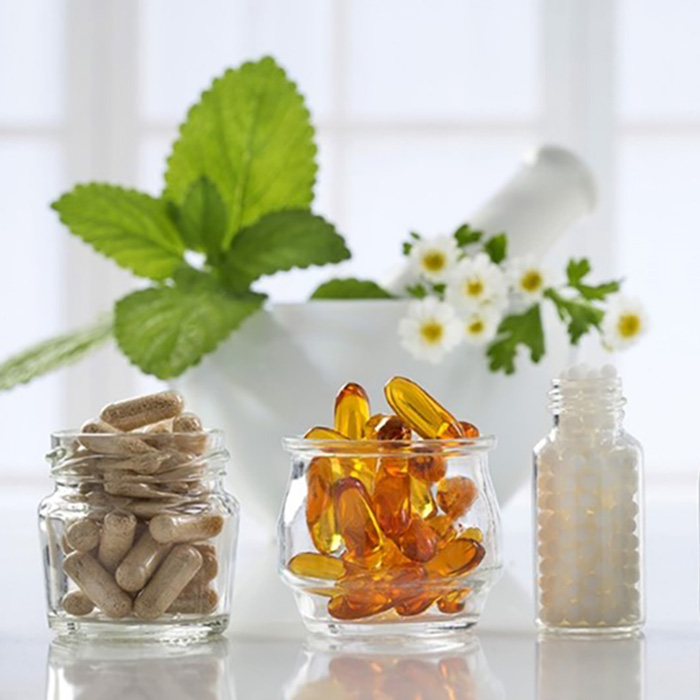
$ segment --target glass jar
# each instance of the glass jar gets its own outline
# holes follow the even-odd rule
[[[52,434],[52,450],[47,456],[56,490],[39,505],[39,524],[45,571],[49,626],[56,634],[98,638],[176,640],[204,638],[223,632],[228,624],[239,516],[239,503],[222,488],[227,456],[221,432],[179,433],[134,432],[115,434],[92,434],[66,431]]]
[[[624,399],[621,382],[611,366],[599,371],[575,368],[553,381],[548,403],[554,416],[554,429],[536,447],[534,453],[534,499],[536,520],[537,624],[547,630],[586,633],[629,633],[641,627],[644,620],[642,581],[642,471],[643,461],[641,445],[622,428]]]
[[[423,640],[471,627],[478,621],[490,589],[501,573],[499,512],[488,468],[488,453],[495,441],[491,436],[471,439],[402,441],[285,439],[285,447],[292,455],[291,475],[279,523],[280,569],[282,578],[293,590],[304,622],[309,632],[360,638],[397,635],[404,643],[412,636]]]

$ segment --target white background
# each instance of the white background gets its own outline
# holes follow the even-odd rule
[[[315,209],[337,223],[355,254],[343,270],[367,277],[381,275],[399,260],[400,244],[410,229],[429,235],[452,231],[514,172],[524,151],[549,140],[574,148],[590,163],[601,186],[601,207],[593,221],[566,234],[554,256],[589,255],[601,275],[625,276],[627,291],[644,298],[653,322],[652,334],[619,360],[629,402],[628,428],[644,442],[648,459],[648,497],[653,503],[654,548],[679,564],[685,611],[696,610],[697,575],[695,482],[698,466],[696,391],[700,388],[700,326],[697,322],[700,197],[700,4],[693,0],[201,0],[0,0],[0,358],[54,333],[84,324],[138,282],[60,228],[48,204],[78,181],[99,179],[159,192],[167,150],[188,105],[224,68],[270,52],[286,67],[308,99],[318,131],[321,165]],[[80,365],[0,396],[0,502],[32,503],[48,485],[43,457],[51,430],[77,424],[108,400],[158,386],[129,366],[113,348]],[[337,272],[329,269],[287,274],[265,283],[274,300],[303,299],[318,282]],[[681,615],[670,590],[680,579],[656,578],[657,610]],[[510,530],[526,530],[530,521],[522,499],[506,517]],[[527,550],[513,556],[526,570]]]

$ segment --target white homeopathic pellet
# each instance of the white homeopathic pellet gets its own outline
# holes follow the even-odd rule
[[[639,628],[643,623],[641,543],[641,486],[642,452],[639,443],[622,429],[624,399],[620,380],[614,367],[607,365],[600,369],[579,365],[563,371],[550,392],[550,408],[555,417],[555,428],[535,449],[536,537],[537,556],[537,622],[542,628],[580,630],[615,631]]]

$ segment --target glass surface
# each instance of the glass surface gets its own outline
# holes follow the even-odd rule
[[[283,580],[293,589],[303,621],[310,633],[361,639],[377,637],[404,646],[414,639],[438,641],[456,631],[467,629],[477,623],[489,592],[501,572],[500,519],[488,468],[488,451],[494,442],[488,438],[417,442],[288,440],[285,445],[292,454],[292,472],[279,522],[280,570]]]
[[[198,640],[223,632],[228,625],[239,518],[239,503],[222,488],[226,457],[220,433],[210,431],[202,434],[137,432],[113,435],[66,432],[53,434],[53,451],[49,454],[56,491],[41,502],[38,514],[45,571],[49,626],[58,635],[93,639]]]

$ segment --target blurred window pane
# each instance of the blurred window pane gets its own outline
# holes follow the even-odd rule
[[[697,78],[700,64],[700,3],[693,0],[621,0],[618,24],[619,58],[619,94],[620,114],[624,119],[641,120],[700,119],[700,83]]]
[[[60,118],[65,98],[63,92],[65,84],[63,67],[64,47],[64,3],[59,0],[22,0],[0,3],[0,126],[6,123],[25,126],[53,124]]]
[[[653,323],[651,332],[638,346],[620,357],[629,404],[627,411],[630,430],[644,441],[649,465],[654,469],[666,471],[682,468],[697,470],[697,411],[693,393],[688,387],[700,386],[700,332],[697,326],[697,301],[700,297],[700,276],[697,269],[700,256],[700,236],[694,230],[700,217],[700,139],[669,136],[654,138],[624,138],[620,146],[618,181],[618,253],[619,269],[627,279],[626,291],[642,297]],[[672,426],[661,417],[670,412],[673,416]]]
[[[3,263],[0,278],[0,316],[2,328],[0,335],[0,359],[19,351],[27,345],[67,329],[67,320],[63,315],[63,291],[66,284],[63,274],[62,240],[66,233],[60,229],[54,212],[49,209],[49,204],[60,191],[61,150],[53,141],[25,139],[0,140],[0,192],[13,194],[2,197],[2,226],[0,230]],[[0,457],[0,473],[35,474],[34,466],[42,462],[50,431],[61,426],[61,378],[55,375],[8,393],[0,393],[0,422],[5,439]]]
[[[225,69],[266,54],[273,54],[299,84],[317,118],[324,116],[329,109],[331,57],[331,38],[329,19],[332,4],[323,0],[302,0],[292,3],[281,0],[261,0],[233,3],[226,0],[201,0],[194,5],[190,0],[143,0],[141,22],[142,85],[141,90],[142,114],[148,121],[180,122],[191,104],[197,100],[200,93]]]
[[[539,110],[539,3],[534,0],[492,0],[486,3],[479,0],[385,0],[379,3],[373,0],[354,0],[348,4],[349,20],[350,73],[348,86],[350,114],[357,117],[408,120],[426,118],[445,120],[464,119],[499,119],[509,121],[536,117]]]

